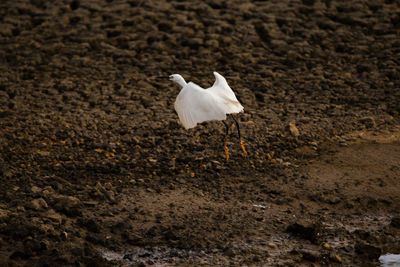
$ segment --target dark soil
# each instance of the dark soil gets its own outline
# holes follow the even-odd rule
[[[78,1],[8,1],[0,2],[0,266],[135,265],[157,264],[172,265],[188,265],[335,266],[377,265],[380,254],[400,252],[400,86],[400,5],[398,1],[337,1],[333,0],[271,1],[218,0],[196,1]],[[204,87],[212,86],[214,70],[224,75],[246,110],[238,116],[248,155],[243,157],[234,128],[230,137],[230,160],[226,163],[223,147],[224,125],[220,122],[207,122],[187,131],[180,126],[173,105],[180,88],[158,76],[178,73]]]

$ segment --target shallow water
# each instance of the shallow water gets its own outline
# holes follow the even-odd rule
[[[171,266],[172,263],[175,263],[185,259],[192,258],[201,258],[205,259],[213,257],[213,253],[206,254],[203,250],[198,251],[172,248],[166,247],[138,247],[134,246],[129,248],[129,250],[125,252],[118,252],[109,250],[105,248],[101,248],[99,251],[103,258],[107,259],[109,261],[115,261],[119,262],[123,266],[128,266],[140,264],[146,264],[156,266]]]
[[[382,267],[400,267],[400,254],[388,254],[380,256],[379,260],[381,264]]]

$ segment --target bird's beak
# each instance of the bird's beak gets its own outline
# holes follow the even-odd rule
[[[168,79],[171,77],[169,76],[160,76],[157,78],[162,79]]]

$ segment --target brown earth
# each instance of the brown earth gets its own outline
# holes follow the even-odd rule
[[[33,0],[29,1],[0,1],[0,266],[139,265],[156,264],[170,266],[224,265],[287,266],[376,266],[380,255],[387,253],[400,253],[400,87],[400,3],[392,0],[350,1],[321,0],[277,1],[208,0],[204,1],[52,1]],[[222,144],[224,128],[221,122],[208,122],[186,132],[179,124],[172,105],[180,89],[157,76],[178,73],[204,87],[213,84],[212,70],[224,74],[246,111],[238,116],[248,155],[244,159],[233,128],[230,138],[231,161],[225,162]]]

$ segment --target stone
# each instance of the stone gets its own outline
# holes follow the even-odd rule
[[[31,190],[32,192],[32,193],[36,194],[41,192],[42,190],[42,189],[36,186],[32,186]]]
[[[340,256],[338,255],[332,255],[331,258],[331,260],[338,263],[342,263],[342,260]]]
[[[29,204],[29,208],[30,208],[37,211],[42,210],[44,210],[48,208],[48,205],[46,201],[42,198],[37,198],[39,199],[33,199]]]
[[[284,39],[284,35],[276,23],[263,23],[259,21],[255,22],[254,23],[254,27],[256,31],[256,32],[262,41],[266,43],[270,43],[271,41],[272,40],[277,39],[279,40]]]
[[[53,222],[57,224],[61,224],[62,222],[62,215],[56,212],[52,209],[50,209],[50,210],[46,212],[44,216],[49,219]]]
[[[289,126],[289,130],[291,134],[295,137],[297,137],[301,134],[300,133],[295,123],[294,122],[290,122],[288,126]]]
[[[54,208],[58,211],[60,211],[64,213],[69,216],[77,216],[81,214],[81,210],[80,209],[81,203],[79,199],[75,197],[71,196],[59,195],[55,197],[55,203]]]

